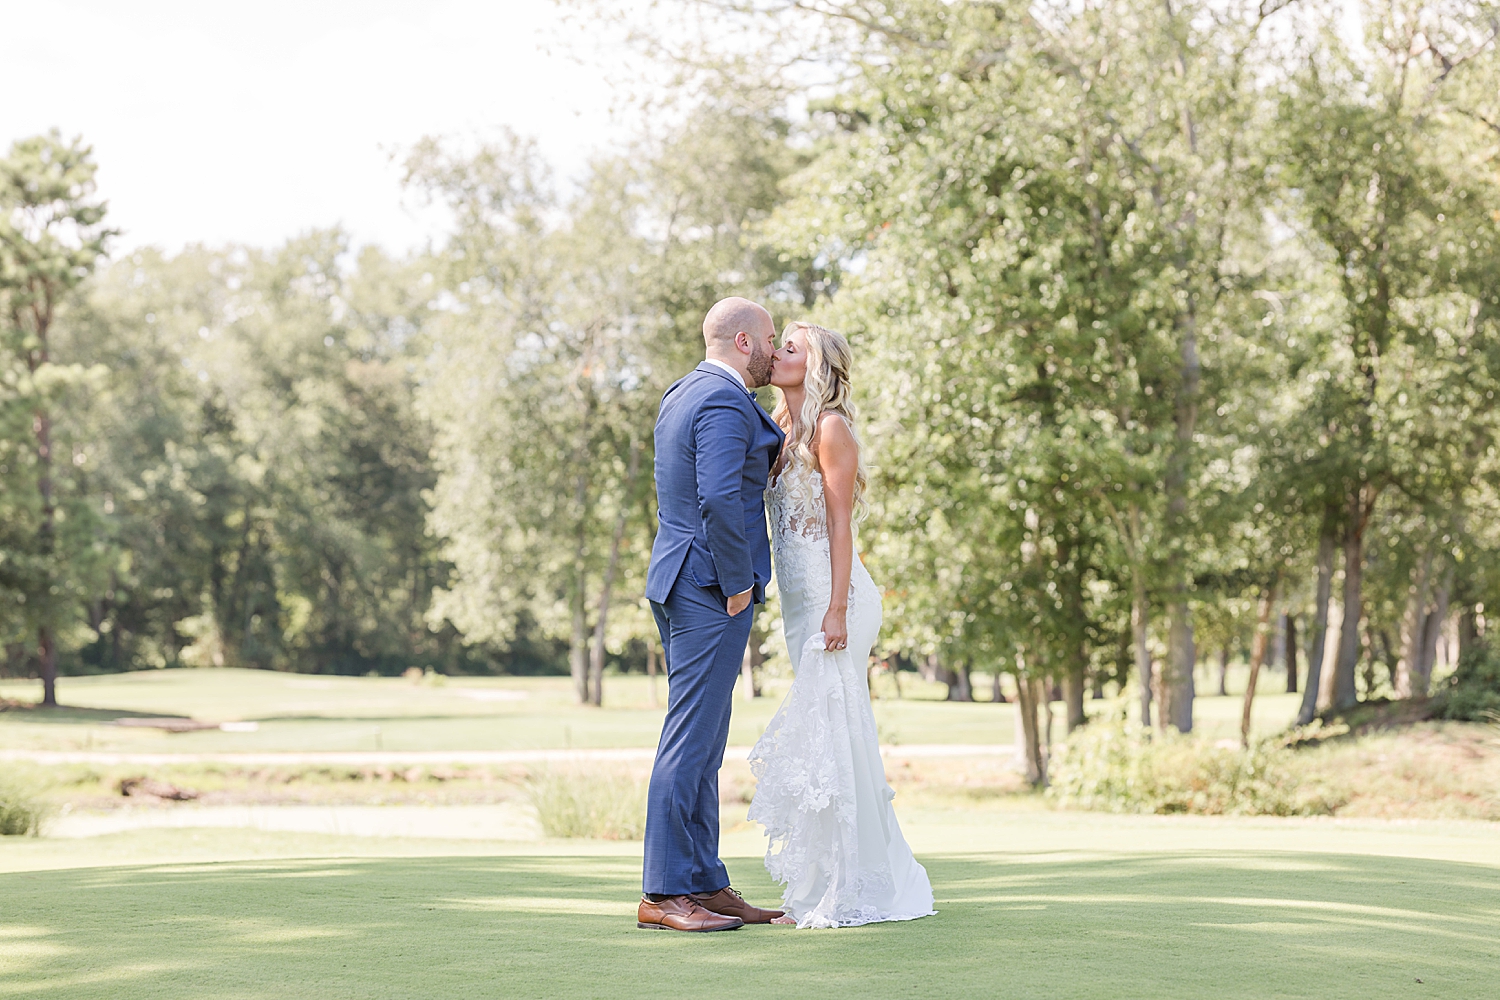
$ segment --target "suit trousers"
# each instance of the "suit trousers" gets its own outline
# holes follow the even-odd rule
[[[718,778],[727,741],[733,693],[752,625],[753,607],[730,618],[720,589],[697,586],[687,573],[681,573],[664,603],[651,602],[662,643],[669,686],[668,707],[650,781],[644,845],[643,891],[671,895],[715,892],[730,884],[727,871],[719,858],[719,803]]]

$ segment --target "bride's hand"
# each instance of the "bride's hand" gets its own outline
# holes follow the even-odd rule
[[[822,627],[825,638],[825,649],[830,651],[837,650],[842,650],[847,647],[848,635],[845,608],[830,607],[824,617]]]

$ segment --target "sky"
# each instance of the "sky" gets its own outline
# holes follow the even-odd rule
[[[424,135],[475,136],[506,126],[537,139],[544,156],[566,174],[578,174],[591,152],[623,137],[611,110],[615,97],[598,61],[611,59],[609,47],[597,39],[580,44],[590,25],[567,21],[553,0],[360,0],[224,2],[0,0],[5,53],[0,70],[0,153],[15,140],[54,128],[92,144],[99,167],[98,182],[114,226],[123,230],[116,253],[150,244],[173,252],[190,243],[273,245],[312,228],[342,225],[358,244],[377,243],[399,253],[440,234],[442,218],[401,189],[393,156]]]

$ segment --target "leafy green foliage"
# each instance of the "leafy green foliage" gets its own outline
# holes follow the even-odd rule
[[[596,161],[580,191],[568,199],[552,193],[532,147],[515,137],[468,151],[425,141],[407,161],[409,182],[447,205],[456,220],[454,236],[431,263],[443,305],[427,322],[432,347],[418,399],[436,429],[433,526],[444,539],[455,576],[436,596],[432,617],[451,622],[474,642],[510,643],[528,620],[543,635],[567,644],[579,700],[600,703],[603,655],[623,653],[632,640],[654,641],[655,628],[641,595],[656,517],[651,491],[652,427],[661,394],[702,358],[701,320],[714,301],[735,292],[754,293],[773,279],[760,250],[746,245],[746,230],[769,213],[791,156],[775,118],[710,104],[665,143],[641,145],[637,155]]]
[[[1154,734],[1123,722],[1101,721],[1074,732],[1059,749],[1049,769],[1051,784],[1047,792],[1061,807],[1128,813],[1231,815],[1320,815],[1332,812],[1343,801],[1335,794],[1305,785],[1299,777],[1292,750],[1269,743],[1258,743],[1248,750],[1213,745],[1179,734]]]
[[[0,779],[0,836],[40,835],[41,825],[46,813],[46,807],[34,791],[11,777]]]
[[[0,640],[6,643],[10,660],[33,637],[45,705],[55,705],[58,649],[78,623],[81,600],[98,586],[102,568],[88,501],[59,455],[68,455],[66,434],[54,432],[58,411],[67,412],[98,371],[79,364],[58,364],[53,353],[53,325],[69,294],[92,273],[114,232],[104,227],[105,205],[96,198],[92,152],[79,138],[67,143],[56,132],[16,142],[0,166],[0,352],[4,388],[0,390],[0,431],[23,431],[0,448],[0,467],[8,472],[3,481],[27,496],[22,502],[0,500],[0,510],[7,514],[6,549],[0,551]],[[18,416],[30,425],[22,430]]]
[[[1455,720],[1470,721],[1500,721],[1500,655],[1495,652],[1492,643],[1477,644],[1462,656],[1445,690],[1439,692],[1441,717]]]

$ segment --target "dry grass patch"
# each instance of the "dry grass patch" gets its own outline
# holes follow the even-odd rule
[[[540,771],[532,776],[527,786],[529,796],[545,835],[555,838],[580,838],[614,840],[642,840],[644,833],[646,812],[647,782],[638,776],[627,772]]]
[[[1334,738],[1297,750],[1295,755],[1306,775],[1343,786],[1348,801],[1336,811],[1339,816],[1402,819],[1463,819],[1500,820],[1500,727],[1475,723],[1425,722],[1405,727]]]

